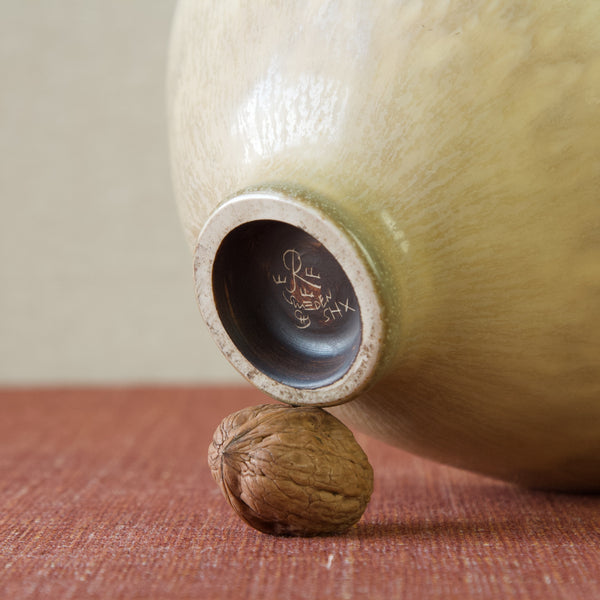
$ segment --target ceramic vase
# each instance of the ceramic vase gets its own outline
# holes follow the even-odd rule
[[[219,347],[244,377],[284,403],[324,405],[346,422],[379,438],[435,460],[534,487],[576,490],[600,490],[600,3],[583,0],[566,3],[557,0],[447,1],[254,2],[181,0],[174,22],[169,65],[169,119],[174,185],[183,225],[192,250],[199,307]]]

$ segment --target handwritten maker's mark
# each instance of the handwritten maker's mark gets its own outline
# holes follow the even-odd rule
[[[337,299],[332,299],[331,289],[323,283],[320,273],[316,273],[313,267],[303,267],[300,253],[294,249],[287,249],[282,256],[282,263],[287,274],[278,274],[272,276],[274,284],[278,286],[286,286],[282,291],[283,298],[294,309],[294,317],[297,321],[296,326],[300,329],[308,328],[311,324],[313,319],[317,319],[322,323],[327,323],[342,318],[347,312],[355,312],[355,308],[351,306],[349,298],[344,301]]]

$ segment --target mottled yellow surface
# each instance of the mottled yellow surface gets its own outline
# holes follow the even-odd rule
[[[386,347],[393,365],[368,394],[339,410],[349,419],[382,438],[445,461],[506,478],[555,487],[600,487],[600,264],[600,3],[583,0],[565,3],[557,0],[355,2],[219,2],[181,1],[173,32],[169,94],[173,167],[180,210],[189,241],[193,243],[203,222],[220,201],[244,187],[277,181],[306,187],[328,197],[343,222],[354,224],[393,297],[387,301],[392,329]]]

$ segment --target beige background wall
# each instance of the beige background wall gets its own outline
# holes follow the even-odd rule
[[[164,102],[164,79],[167,43],[175,0],[52,0],[3,0],[0,23],[0,384],[191,382],[242,382],[214,347],[199,316],[192,293],[191,259],[180,228],[170,186]]]

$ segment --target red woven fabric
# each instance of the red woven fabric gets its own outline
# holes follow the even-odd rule
[[[181,389],[0,391],[0,599],[58,598],[154,599],[351,598],[591,598],[600,598],[600,497],[532,492],[428,462],[359,435],[375,471],[375,493],[363,519],[348,535],[313,539],[274,538],[249,529],[231,510],[212,481],[206,465],[206,448],[221,417],[243,406],[265,402],[261,393],[246,389]]]

